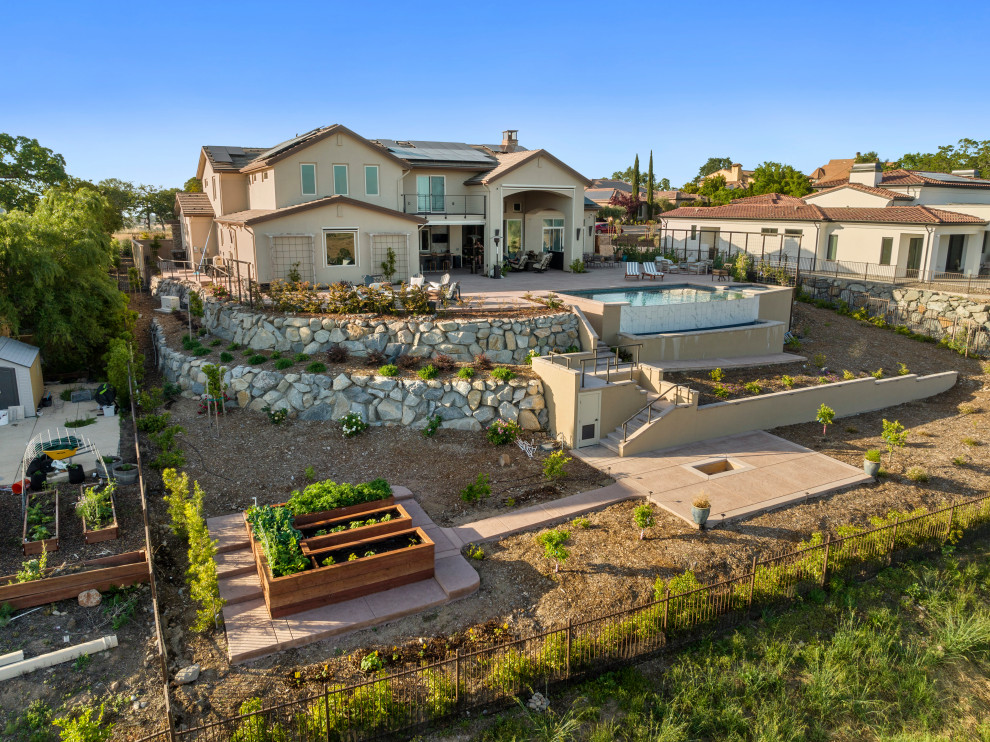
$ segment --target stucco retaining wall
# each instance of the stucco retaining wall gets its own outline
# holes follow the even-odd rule
[[[339,317],[305,317],[258,312],[235,303],[204,297],[204,325],[213,335],[260,350],[275,350],[316,354],[339,344],[357,357],[365,356],[371,350],[378,350],[391,357],[402,353],[420,357],[428,357],[440,352],[460,361],[469,361],[482,352],[498,364],[522,364],[533,349],[542,355],[580,345],[577,316],[569,312],[558,312],[539,316],[520,318],[438,319],[432,316],[417,318],[396,317],[386,318],[370,315]],[[158,279],[151,290],[159,296],[185,296],[191,286],[183,282],[170,279]]]
[[[328,375],[260,370],[251,366],[237,365],[229,368],[224,376],[229,394],[237,406],[260,412],[266,407],[289,410],[289,416],[307,420],[336,420],[350,412],[356,412],[372,425],[401,425],[421,429],[432,416],[440,415],[443,428],[477,431],[499,418],[517,422],[526,430],[546,429],[548,418],[542,384],[539,380],[513,379],[508,382],[485,380],[424,381],[419,379],[396,379],[370,374],[350,374]],[[163,329],[153,321],[152,332],[157,351],[159,367],[166,379],[179,385],[189,397],[204,394],[206,377],[200,367],[213,361],[186,355],[167,346]]]

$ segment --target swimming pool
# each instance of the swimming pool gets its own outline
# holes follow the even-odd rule
[[[625,302],[635,307],[658,306],[698,302],[724,301],[744,298],[746,294],[742,291],[724,288],[709,288],[686,284],[642,289],[607,289],[566,292],[570,295],[606,303]]]

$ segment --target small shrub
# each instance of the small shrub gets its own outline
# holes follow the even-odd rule
[[[383,365],[387,359],[385,355],[381,350],[375,349],[369,349],[365,358],[365,365],[374,367]]]
[[[905,475],[911,481],[920,483],[928,481],[929,477],[925,469],[919,466],[915,466],[908,469]]]
[[[485,553],[482,547],[478,545],[469,544],[466,548],[466,554],[470,559],[480,561],[484,559]]]
[[[327,358],[330,363],[340,364],[348,362],[349,357],[349,351],[344,347],[340,345],[335,345],[326,351]]]
[[[282,423],[287,419],[288,411],[286,408],[282,408],[274,409],[267,405],[263,409],[272,425],[278,425]]]
[[[635,524],[640,530],[639,539],[644,541],[646,530],[655,525],[655,518],[652,506],[648,503],[642,503],[635,508],[633,512],[633,520]]]
[[[473,503],[491,494],[491,488],[489,484],[489,475],[485,473],[479,473],[475,481],[469,484],[461,491],[460,496],[461,500],[467,503]]]
[[[438,370],[433,364],[428,364],[428,365],[418,370],[417,374],[421,379],[426,381],[434,379],[438,374]]]
[[[980,411],[980,408],[974,405],[970,404],[960,404],[957,409],[960,415],[967,415],[974,414]]]
[[[710,373],[710,377],[713,382],[719,383],[723,380],[724,376],[724,371],[720,368],[714,368]]]
[[[563,529],[551,529],[535,536],[535,540],[538,545],[544,548],[544,556],[554,562],[554,573],[559,573],[560,565],[569,557],[570,553],[564,546],[570,539],[570,533]]]
[[[210,342],[210,346],[212,347],[216,347],[222,344],[222,340],[218,338],[216,338]]]
[[[579,516],[572,521],[572,524],[575,528],[583,530],[591,528],[591,523],[589,519],[583,516]]]
[[[833,409],[822,403],[818,409],[816,418],[817,422],[823,425],[823,437],[827,435],[827,426],[832,423],[834,419],[835,413]]]
[[[865,460],[870,462],[877,463],[881,462],[881,451],[874,449],[870,449],[865,452],[864,457]]]
[[[428,438],[433,437],[442,424],[442,419],[439,415],[435,415],[428,418],[425,426],[422,431],[423,435]]]
[[[282,354],[280,351],[276,350],[277,351],[273,351],[270,355],[270,359],[273,360],[277,360],[282,358]]]
[[[852,380],[856,378],[855,374],[848,370],[844,370],[843,373],[843,379],[846,380]]]
[[[327,371],[327,366],[323,363],[318,361],[314,361],[309,364],[305,367],[305,371],[310,374],[321,374]]]
[[[441,353],[436,353],[432,359],[431,363],[439,373],[449,373],[456,367],[456,363],[451,356]]]
[[[261,354],[253,354],[248,359],[248,363],[251,365],[260,365],[266,362],[268,359],[265,355]]]
[[[235,342],[231,342],[227,347],[226,350],[228,351],[232,351],[240,349],[240,344]]]
[[[756,395],[760,394],[762,390],[761,386],[755,381],[751,381],[744,385],[745,390],[750,393]]]
[[[360,663],[360,668],[363,672],[368,673],[375,672],[383,668],[383,663],[377,650],[376,650],[363,657]]]
[[[198,346],[192,350],[192,354],[197,357],[201,357],[211,353],[211,349],[200,346]]]
[[[490,372],[490,376],[495,379],[502,382],[507,382],[516,377],[517,374],[507,367],[501,366],[497,366]]]
[[[379,375],[387,377],[392,377],[397,375],[399,371],[398,365],[392,364],[386,364],[379,367],[378,371]]]
[[[877,379],[881,379],[882,378],[884,373],[882,368],[880,368],[870,374],[873,378]]]
[[[362,418],[360,414],[356,412],[352,412],[345,415],[339,419],[342,429],[343,436],[347,438],[353,438],[367,430],[369,426]]]
[[[398,357],[395,362],[400,369],[407,370],[413,370],[419,367],[420,362],[420,358],[407,354],[403,354]]]
[[[543,469],[544,478],[551,481],[557,480],[567,475],[563,467],[572,460],[561,450],[550,453],[544,460],[542,465]]]
[[[293,366],[293,360],[286,358],[280,358],[276,360],[274,365],[277,370],[284,370]]]
[[[952,459],[952,463],[956,466],[961,467],[966,465],[967,461],[965,457],[961,456],[957,456]]]
[[[571,272],[581,274],[588,272],[582,259],[575,259],[569,266]]]
[[[826,363],[826,356],[822,353],[816,353],[812,359],[813,364],[820,369],[825,367]]]
[[[232,354],[226,351],[222,351],[219,357],[222,363],[229,363],[233,361],[234,357]]]
[[[493,365],[491,359],[483,353],[475,355],[473,362],[473,368],[477,371],[483,371],[491,369]]]
[[[899,362],[898,365],[898,372],[897,370],[898,375],[908,375],[910,372],[907,366],[903,362]]]
[[[980,445],[979,441],[971,437],[965,437],[961,440],[963,444],[969,447],[975,447]]]
[[[795,383],[793,377],[785,374],[781,378],[781,382],[784,387],[788,389],[792,389]]]
[[[474,368],[467,366],[459,369],[457,373],[457,377],[461,379],[470,380],[474,377],[476,373]]]
[[[895,448],[903,448],[906,444],[908,433],[899,421],[890,421],[883,419],[882,424],[883,428],[881,438],[887,446],[888,454],[888,466],[892,459],[892,456]]]
[[[527,354],[524,360],[526,365],[532,365],[533,359],[541,357],[539,351],[535,349],[531,349]]]
[[[306,354],[301,352],[293,355],[293,361],[296,363],[306,363],[311,358]]]
[[[489,441],[495,445],[503,445],[514,442],[520,433],[520,429],[517,423],[500,419],[497,419],[487,428],[486,435]]]
[[[103,727],[105,709],[102,703],[98,708],[88,706],[77,716],[67,716],[53,719],[53,724],[61,729],[60,738],[63,742],[104,742],[109,739],[112,733],[112,724]]]
[[[316,478],[315,469],[312,465],[305,467],[304,476],[307,482],[314,482]]]

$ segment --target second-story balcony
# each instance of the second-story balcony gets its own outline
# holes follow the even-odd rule
[[[414,194],[403,194],[403,209],[404,213],[428,216],[432,215],[441,216],[457,216],[484,215],[486,211],[486,196],[481,194],[463,195]]]

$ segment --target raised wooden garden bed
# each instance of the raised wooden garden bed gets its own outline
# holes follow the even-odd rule
[[[322,511],[293,516],[293,520],[296,528],[301,530],[309,525],[322,521],[360,514],[386,507],[393,506],[395,502],[394,495],[390,497],[327,511]],[[273,507],[285,507],[285,503]]]
[[[116,540],[119,536],[119,524],[117,518],[115,507],[115,501],[112,493],[110,496],[110,504],[112,515],[112,519],[109,525],[102,528],[92,530],[88,530],[86,518],[82,517],[84,544],[90,544],[111,540]],[[86,488],[83,484],[80,488],[80,498],[84,493]]]
[[[299,542],[304,556],[308,556],[314,551],[344,544],[353,541],[404,531],[412,528],[411,517],[401,504],[364,511],[358,514],[318,521],[298,529],[303,532],[304,538]],[[391,515],[391,520],[350,528],[351,523],[372,520],[380,521],[385,515]],[[329,531],[341,527],[345,529],[334,533]],[[328,531],[323,535],[316,535],[322,531]]]
[[[47,577],[27,582],[17,583],[15,575],[0,577],[0,605],[9,602],[14,609],[28,608],[66,599],[74,599],[82,592],[89,589],[105,591],[115,587],[122,588],[149,581],[149,571],[145,550],[140,550],[123,554],[86,561],[68,568],[51,568],[46,571]],[[58,569],[66,573],[55,574]]]
[[[59,542],[59,502],[57,489],[52,489],[30,494],[27,503],[27,508],[24,514],[22,544],[24,556],[33,556],[42,554],[43,550],[50,553],[58,550]],[[40,525],[55,533],[51,537],[37,540],[30,538],[29,532],[37,525],[33,523],[29,526],[30,517],[32,512],[31,508],[41,503],[47,504],[47,498],[52,498],[54,502],[54,514],[49,507],[43,507],[44,515],[53,516],[53,521]]]
[[[434,574],[434,544],[421,528],[410,528],[402,531],[349,542],[309,553],[311,568],[297,573],[276,578],[271,573],[261,545],[252,535],[251,541],[267,607],[271,618],[279,618],[314,608],[344,601],[431,578]],[[325,567],[319,564],[329,556],[339,556],[337,563]],[[362,556],[372,550],[385,550],[372,556]],[[350,553],[357,554],[357,559],[347,560]],[[409,546],[410,539],[418,543]]]

